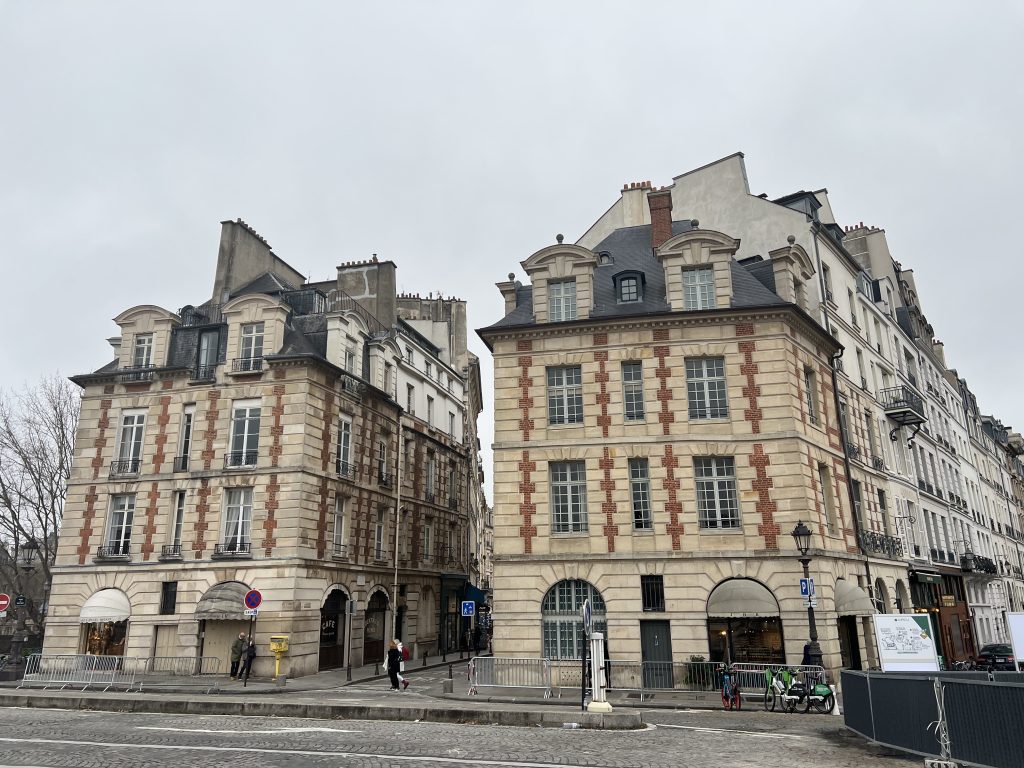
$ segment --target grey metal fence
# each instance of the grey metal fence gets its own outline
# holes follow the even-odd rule
[[[25,673],[19,687],[42,685],[44,689],[54,687],[62,689],[69,687],[100,688],[105,691],[114,688],[128,691],[167,686],[198,685],[209,688],[214,686],[213,677],[220,673],[220,659],[215,657],[133,657],[78,654],[55,655],[33,654],[26,661]]]
[[[482,687],[495,687],[540,690],[545,698],[550,698],[552,689],[552,673],[550,660],[543,658],[475,657],[470,660],[468,669],[470,694],[477,694]]]
[[[1024,711],[1024,683],[987,680],[987,673],[893,673],[842,671],[843,714],[847,727],[865,737],[891,747],[927,757],[942,757],[935,724],[941,716],[947,726],[951,759],[961,764],[986,768],[1018,768],[1024,764],[1024,731],[1019,727],[1020,713]],[[939,682],[939,697],[935,690],[935,680]]]

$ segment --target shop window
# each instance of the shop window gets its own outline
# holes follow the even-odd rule
[[[177,581],[162,582],[161,589],[161,596],[159,610],[159,615],[174,615],[176,612]]]
[[[665,605],[664,584],[662,575],[643,575],[641,579],[642,610],[646,612],[665,612]]]

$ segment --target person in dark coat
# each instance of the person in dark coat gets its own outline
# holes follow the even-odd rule
[[[256,655],[256,645],[254,639],[250,637],[247,643],[244,654],[244,660],[239,670],[238,677],[247,680],[251,672],[251,668]]]
[[[395,691],[399,690],[399,674],[401,666],[402,656],[396,640],[392,640],[389,645],[386,660],[386,669],[391,682],[391,690]]]
[[[245,646],[245,632],[240,632],[237,639],[233,643],[230,650],[230,677],[233,681],[238,675],[238,670]]]

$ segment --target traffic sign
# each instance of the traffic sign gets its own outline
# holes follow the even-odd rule
[[[803,608],[817,608],[817,602],[816,598],[812,596],[810,599],[805,598],[803,601]]]
[[[6,611],[10,604],[11,600],[9,595],[5,593],[0,593],[0,611]]]
[[[0,619],[6,618],[7,616],[7,612],[5,609],[4,611],[0,611]]]
[[[589,637],[592,630],[592,610],[589,598],[584,601],[582,609],[582,619],[586,635]]]
[[[803,598],[813,597],[815,594],[814,582],[813,578],[800,578],[800,593]]]
[[[258,609],[262,602],[262,595],[257,589],[251,589],[244,595],[244,603],[247,609]],[[246,611],[246,615],[256,615],[254,614],[250,614]]]
[[[255,617],[259,615],[259,610],[255,608],[250,609],[245,609],[243,613],[248,617]]]
[[[15,607],[25,607],[27,604],[27,598],[23,595],[17,595],[14,602]]]
[[[462,601],[461,606],[461,615],[464,617],[470,617],[474,616],[475,612],[475,601]]]

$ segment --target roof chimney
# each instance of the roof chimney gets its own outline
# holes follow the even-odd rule
[[[672,207],[671,190],[666,188],[648,193],[647,198],[651,219],[651,230],[652,248],[657,249],[672,236]]]

